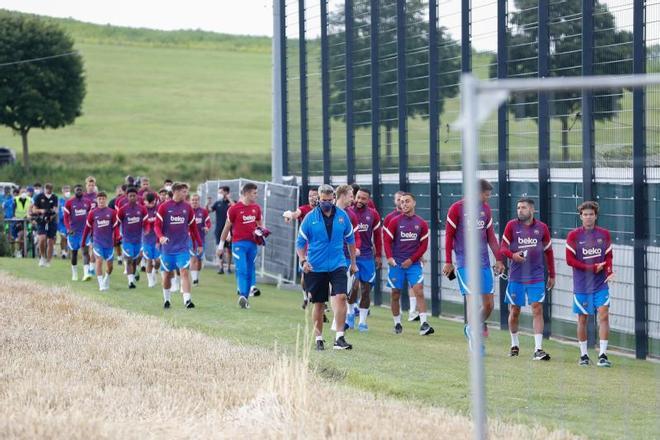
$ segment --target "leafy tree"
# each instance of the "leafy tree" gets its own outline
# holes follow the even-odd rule
[[[408,117],[428,118],[428,48],[429,42],[427,9],[426,2],[419,0],[407,0],[406,5],[406,41],[407,109]],[[385,128],[386,138],[385,142],[387,163],[392,164],[392,131],[397,125],[397,85],[396,2],[380,2],[379,53],[380,125]],[[371,14],[369,1],[356,0],[354,4],[353,67],[353,97],[354,123],[356,127],[366,128],[371,125],[370,54],[370,32]],[[329,58],[330,78],[330,117],[346,122],[345,90],[346,82],[345,60],[343,55],[345,36],[345,16],[343,5],[340,9],[329,13],[329,46],[332,52]],[[446,28],[440,27],[438,32],[439,72],[439,112],[443,110],[444,99],[457,96],[460,71],[460,47],[448,34]]]
[[[0,11],[0,124],[8,126],[21,136],[23,149],[23,166],[29,170],[28,141],[28,133],[33,128],[57,128],[72,124],[77,117],[81,115],[81,107],[85,92],[82,57],[74,51],[72,39],[54,24],[46,22],[32,16],[4,11]]]
[[[581,13],[581,1],[567,1],[550,7],[549,16],[550,57],[549,62],[550,76],[578,76],[582,74],[581,61],[582,28]],[[605,5],[596,1],[594,7],[594,62],[593,71],[595,75],[632,74],[632,32],[616,29],[615,18]],[[538,0],[515,0],[515,11],[510,14],[510,32],[508,36],[509,55],[508,76],[536,76],[538,71],[538,42],[537,12]],[[581,91],[554,92],[552,105],[554,110],[552,116],[560,118],[562,130],[561,134],[562,156],[563,161],[569,160],[568,138],[569,126],[569,117],[579,111],[581,104]],[[611,120],[621,107],[621,89],[601,92],[594,91],[594,120]],[[537,94],[513,94],[511,100],[515,118],[538,117]],[[493,62],[490,69],[490,77],[497,77],[497,65]]]

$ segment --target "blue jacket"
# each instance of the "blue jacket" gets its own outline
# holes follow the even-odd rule
[[[332,237],[328,237],[327,231],[323,217],[323,213],[320,207],[315,207],[304,219],[300,227],[296,243],[298,249],[303,249],[306,244],[308,248],[307,255],[308,262],[312,267],[314,272],[330,272],[346,266],[346,259],[344,255],[344,241],[348,244],[355,244],[355,239],[350,218],[344,210],[335,207],[336,212],[333,220]]]

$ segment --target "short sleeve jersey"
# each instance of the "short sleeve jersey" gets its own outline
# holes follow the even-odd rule
[[[591,230],[581,227],[575,229],[569,232],[566,241],[567,250],[573,253],[578,261],[587,264],[596,264],[605,262],[607,254],[612,253],[612,245],[609,231],[603,228],[596,226]],[[607,285],[606,281],[607,275],[605,269],[597,273],[573,268],[573,277],[574,293],[587,294],[594,293],[606,289]]]
[[[545,250],[552,246],[549,229],[544,223],[535,219],[531,225],[527,225],[517,219],[508,222],[505,228],[502,238],[508,245],[512,253],[522,253],[525,258],[525,262],[519,263],[512,260],[510,265],[509,276],[509,280],[520,283],[536,283],[544,281],[545,266],[544,263],[544,254]]]
[[[460,268],[465,267],[466,251],[465,236],[466,230],[466,226],[469,221],[464,208],[464,201],[460,200],[452,204],[449,209],[447,219],[448,227],[452,227],[456,229],[454,240],[454,251],[456,255],[457,265]],[[490,261],[488,251],[489,247],[487,233],[488,229],[493,227],[493,221],[490,205],[483,203],[479,211],[479,215],[476,226],[479,232],[480,250],[480,259],[482,267],[490,267]]]
[[[241,201],[240,201],[230,207],[228,211],[228,217],[232,225],[232,242],[235,243],[239,241],[251,241],[256,242],[254,235],[254,232],[257,227],[257,222],[261,221],[262,216],[260,207],[257,203],[246,205]]]

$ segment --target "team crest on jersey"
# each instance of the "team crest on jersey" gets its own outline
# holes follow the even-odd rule
[[[371,217],[370,216],[366,216],[366,220],[369,221],[371,220]]]
[[[598,238],[597,241],[598,244],[600,244],[604,241],[600,238]]]
[[[338,221],[343,224],[344,222],[344,220],[341,216]]]
[[[485,212],[483,211],[481,211],[480,214],[481,216],[485,216]]]
[[[416,230],[419,230],[420,229],[419,225],[416,225],[414,226]]]
[[[541,234],[540,233],[539,230],[534,230],[534,234],[537,235]]]

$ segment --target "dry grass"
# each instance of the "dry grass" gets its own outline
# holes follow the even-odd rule
[[[411,438],[460,439],[469,437],[469,419],[438,408],[423,407],[418,404],[379,398],[371,394],[347,390],[341,385],[322,380],[311,371],[305,354],[293,359],[272,351],[236,345],[185,329],[174,329],[155,318],[140,316],[98,304],[59,287],[44,289],[43,285],[20,280],[0,271],[0,438],[123,438],[233,438]],[[559,439],[573,438],[570,434],[491,421],[491,438]],[[415,416],[414,426],[409,422]]]

